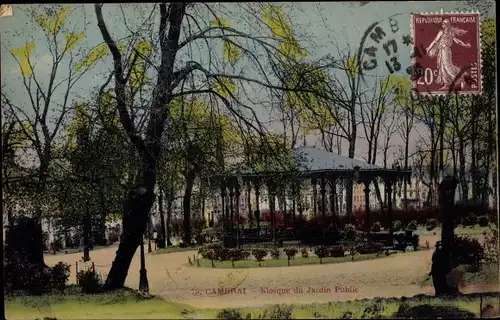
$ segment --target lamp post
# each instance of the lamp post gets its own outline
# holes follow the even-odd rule
[[[139,290],[143,293],[147,294],[149,291],[149,285],[147,277],[147,271],[145,266],[145,262],[144,241],[144,235],[145,234],[141,235],[140,252],[140,273],[139,286]]]

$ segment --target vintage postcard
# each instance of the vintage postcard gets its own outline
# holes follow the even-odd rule
[[[263,319],[500,318],[496,57],[495,1],[410,1],[173,3],[21,4],[1,6],[1,45],[2,191],[5,319]]]

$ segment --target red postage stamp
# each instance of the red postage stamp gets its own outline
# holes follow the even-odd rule
[[[448,13],[432,14],[425,13],[412,15],[412,31],[414,51],[412,57],[414,73],[413,80],[413,89],[420,94],[440,95],[449,93],[468,94],[482,94],[481,66],[482,68],[480,36],[480,13]]]

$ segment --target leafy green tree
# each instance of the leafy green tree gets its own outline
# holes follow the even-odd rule
[[[13,216],[14,208],[15,204],[20,202],[26,204],[25,207],[29,207],[27,199],[23,199],[29,189],[25,187],[29,184],[33,172],[21,164],[19,160],[19,153],[24,153],[29,147],[29,143],[24,133],[24,130],[30,132],[29,124],[25,124],[26,128],[20,128],[18,122],[6,111],[3,116],[2,127],[2,191],[2,202],[3,212],[7,214],[7,221],[11,223]]]
[[[110,289],[123,286],[133,255],[140,242],[140,238],[147,225],[148,217],[154,198],[154,188],[157,179],[158,157],[161,151],[161,140],[164,135],[167,141],[172,141],[175,130],[171,113],[172,102],[175,98],[193,94],[200,96],[209,96],[223,105],[229,114],[244,121],[246,126],[262,132],[262,125],[257,121],[246,102],[240,97],[243,93],[239,91],[236,82],[247,83],[261,87],[268,91],[283,90],[266,77],[262,60],[253,53],[242,40],[247,40],[256,45],[264,52],[267,60],[287,59],[285,53],[295,47],[287,38],[271,37],[267,40],[258,37],[258,35],[236,30],[222,14],[217,14],[210,5],[201,4],[173,3],[156,5],[151,8],[151,17],[158,16],[159,26],[154,43],[159,45],[152,50],[152,55],[143,61],[149,62],[151,73],[156,73],[156,79],[149,84],[151,94],[150,105],[143,110],[147,117],[147,123],[143,131],[132,121],[127,105],[125,93],[131,84],[125,73],[124,65],[128,59],[120,51],[116,41],[112,36],[102,12],[102,4],[94,5],[99,29],[113,59],[115,86],[114,90],[121,122],[131,142],[138,152],[141,162],[137,169],[137,180],[127,199],[127,205],[123,212],[123,234],[117,254],[107,278],[105,288]],[[195,62],[192,54],[185,65],[180,58],[186,49],[195,49],[196,43],[205,43],[213,56],[217,53],[213,50],[222,44],[222,56],[231,66],[223,69],[207,64],[202,60]],[[250,65],[254,66],[258,76],[253,78],[247,77],[236,71],[242,67],[238,63],[245,58],[245,69]],[[251,24],[259,25],[260,8],[250,5],[246,7],[255,14],[248,17],[253,20]],[[191,147],[188,152],[196,159],[198,155]],[[204,79],[202,84],[195,79]],[[186,35],[181,39],[181,31]],[[265,31],[259,30],[260,35]]]
[[[89,64],[85,67],[77,68],[80,59],[85,59],[85,55],[80,48],[81,40],[85,38],[85,32],[78,32],[79,24],[71,25],[68,21],[79,14],[81,8],[74,8],[58,5],[42,6],[42,8],[33,6],[26,7],[19,12],[33,19],[27,25],[27,30],[16,30],[11,32],[25,32],[23,37],[28,36],[27,42],[19,48],[10,48],[10,53],[17,63],[19,67],[21,83],[21,88],[25,90],[25,96],[2,89],[2,102],[18,124],[35,154],[36,172],[38,176],[30,181],[34,186],[32,197],[34,205],[34,217],[38,222],[40,229],[46,193],[49,188],[50,172],[53,168],[54,148],[61,136],[61,130],[67,113],[70,108],[70,94],[75,85],[93,65]],[[45,43],[49,51],[51,70],[47,79],[43,79],[37,71],[36,65],[41,62],[36,60],[36,52],[39,45],[35,39],[38,30],[43,32]],[[38,259],[43,262],[43,252],[39,251]],[[56,95],[62,95],[61,101],[56,101]],[[69,68],[63,72],[69,62]],[[23,97],[27,97],[27,101],[23,101]],[[61,79],[62,72],[66,75]]]

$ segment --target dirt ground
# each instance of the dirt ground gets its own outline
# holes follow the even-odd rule
[[[432,250],[393,255],[389,258],[334,264],[283,267],[279,268],[213,269],[187,266],[188,256],[193,257],[194,251],[155,255],[146,254],[146,264],[151,294],[161,296],[166,299],[189,304],[196,307],[215,308],[257,307],[268,304],[285,303],[312,303],[380,297],[391,297],[412,296],[418,294],[433,294],[433,287],[421,287],[422,277],[430,270]],[[91,252],[91,258],[97,270],[105,277],[115,256],[117,245]],[[70,282],[75,282],[75,262],[81,259],[82,253],[46,255],[46,263],[50,265],[63,261],[71,264]],[[138,249],[131,265],[125,286],[138,289],[140,260]],[[498,286],[474,285],[462,289],[463,292],[498,291]],[[432,247],[439,237],[434,236],[421,237],[422,245],[427,239]]]

